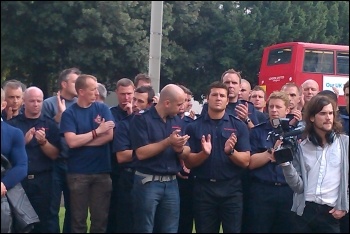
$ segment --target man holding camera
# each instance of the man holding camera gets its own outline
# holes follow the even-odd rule
[[[342,133],[342,126],[337,116],[336,104],[327,97],[319,95],[315,95],[310,101],[305,111],[304,116],[306,124],[305,133],[306,139],[300,143],[300,148],[294,158],[292,163],[289,162],[281,163],[286,180],[295,193],[293,201],[292,211],[296,213],[296,223],[293,227],[295,232],[312,233],[340,233],[340,219],[346,215],[349,210],[348,179],[349,175],[349,137]]]
[[[250,137],[251,149],[251,155],[249,167],[252,180],[249,192],[249,200],[247,209],[250,217],[249,231],[256,233],[268,233],[275,232],[286,233],[290,232],[292,217],[291,209],[293,198],[293,192],[286,182],[281,167],[276,162],[274,156],[274,149],[281,145],[281,141],[272,142],[268,139],[269,133],[275,131],[272,122],[275,119],[285,118],[289,111],[289,96],[284,92],[275,91],[270,96],[268,102],[269,121],[255,126],[251,131]]]

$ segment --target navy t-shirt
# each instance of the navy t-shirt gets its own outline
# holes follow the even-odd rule
[[[154,106],[153,106],[148,109],[135,114],[130,124],[130,137],[132,145],[132,149],[135,150],[143,146],[150,144],[159,142],[170,136],[173,131],[177,129],[181,129],[181,119],[177,116],[171,117],[167,117],[165,123],[159,115]],[[151,174],[170,175],[174,175],[181,170],[180,162],[177,154],[170,145],[163,151],[157,155],[144,160],[140,160],[136,162],[136,169],[142,173]]]
[[[249,131],[244,122],[226,112],[221,120],[212,120],[207,113],[203,116],[201,116],[187,126],[186,130],[186,134],[190,136],[189,143],[192,153],[197,153],[202,151],[201,140],[203,135],[207,137],[208,133],[211,135],[212,151],[208,158],[199,166],[191,169],[191,172],[195,177],[203,179],[216,179],[220,180],[238,178],[242,172],[243,169],[231,161],[224,151],[224,147],[227,140],[233,132],[237,137],[237,142],[234,148],[238,152],[250,151],[249,136]]]
[[[115,121],[107,105],[99,102],[94,102],[89,107],[85,108],[80,107],[77,103],[74,104],[63,112],[61,120],[60,131],[61,135],[67,132],[72,132],[78,135],[90,132],[98,127],[103,118],[107,121]],[[75,148],[70,148],[68,152],[68,173],[91,174],[104,173],[108,173],[111,171],[110,152],[110,147],[108,143],[98,146],[83,146]]]

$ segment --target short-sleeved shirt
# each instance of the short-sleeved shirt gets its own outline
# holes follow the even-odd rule
[[[250,133],[251,155],[263,152],[273,147],[275,143],[268,139],[268,134],[274,130],[269,120],[266,122],[258,125],[251,129]],[[261,167],[251,170],[250,173],[254,179],[255,177],[261,180],[276,183],[286,183],[282,170],[281,166],[275,163],[269,162]]]
[[[124,151],[127,150],[131,150],[130,127],[130,122],[135,114],[131,114],[117,123],[114,133],[113,144],[113,155],[115,156],[116,152]],[[119,167],[122,168],[134,168],[134,161],[138,160],[137,159],[136,156],[133,151],[132,156],[133,160],[130,162],[123,163],[119,163]]]
[[[109,108],[106,104],[98,102],[94,102],[89,107],[85,108],[80,107],[77,103],[74,104],[63,112],[60,127],[60,132],[63,136],[67,132],[72,132],[78,135],[90,132],[98,127],[104,118],[106,122],[114,120]],[[67,163],[68,169],[68,173],[88,174],[109,173],[111,170],[110,151],[110,147],[108,143],[98,146],[83,146],[75,148],[70,148],[68,152],[68,159]]]
[[[59,130],[54,120],[46,116],[42,115],[38,118],[34,119],[28,118],[23,113],[13,118],[8,121],[9,124],[18,128],[22,131],[24,136],[31,128],[35,127],[36,130],[43,128],[45,129],[46,139],[54,146],[60,150],[61,149],[60,140]],[[28,174],[35,174],[46,171],[52,170],[53,160],[48,157],[44,153],[35,137],[33,137],[31,141],[27,143],[25,147],[28,157]]]
[[[212,120],[207,113],[201,116],[187,126],[186,130],[186,134],[190,136],[189,143],[192,153],[198,153],[202,151],[201,140],[203,135],[206,136],[209,134],[211,135],[212,151],[208,158],[199,166],[191,169],[192,176],[202,179],[211,179],[224,180],[228,179],[239,178],[244,169],[233,163],[229,157],[224,151],[225,143],[233,132],[237,137],[237,142],[234,148],[238,152],[250,151],[249,138],[249,131],[245,124],[235,116],[225,113],[222,119],[218,120]]]
[[[167,117],[165,123],[159,115],[154,106],[153,106],[146,110],[140,111],[142,113],[136,113],[130,124],[130,137],[132,144],[132,148],[133,150],[149,144],[160,142],[170,136],[173,131],[177,129],[181,129],[181,119],[177,116],[171,117]],[[150,174],[169,175],[174,175],[181,170],[180,162],[177,154],[171,146],[168,146],[165,150],[159,153],[159,154],[147,159],[137,161],[136,166],[136,170],[142,173]]]
[[[254,125],[258,124],[259,122],[257,118],[257,112],[258,112],[252,103],[248,101],[243,100],[239,100],[235,103],[230,102],[227,106],[226,109],[226,111],[227,113],[233,115],[233,116],[237,116],[236,111],[235,109],[237,105],[242,104],[248,103],[248,116]],[[203,106],[201,114],[202,115],[208,112],[208,105],[206,102]]]

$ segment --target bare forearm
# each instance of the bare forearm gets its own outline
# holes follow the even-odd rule
[[[268,152],[266,150],[265,152],[253,154],[250,158],[249,169],[253,169],[258,168],[264,165],[270,161],[269,156],[270,156]]]
[[[54,121],[55,119],[56,123],[60,123],[62,115],[62,113],[60,112],[56,112],[58,113],[54,116]]]
[[[116,158],[119,164],[120,163],[124,163],[131,162],[132,160],[132,154],[133,150],[123,150],[125,151],[120,151],[116,153]]]
[[[159,142],[146,145],[136,149],[136,155],[139,160],[142,160],[150,158],[155,156],[163,151],[169,146],[170,146],[170,142],[169,138],[167,138]]]
[[[98,146],[103,145],[109,142],[113,139],[113,129],[110,130],[106,133],[102,134],[98,136],[94,139],[86,144],[86,146]]]
[[[235,150],[234,149],[233,154],[229,155],[228,156],[232,162],[239,166],[243,168],[247,168],[249,166],[250,160],[250,155],[249,151],[243,152],[239,152]]]
[[[90,132],[83,134],[75,135],[77,134],[71,133],[69,132],[64,134],[65,136],[66,141],[70,149],[71,148],[75,148],[80,147],[85,145],[91,141],[93,140],[93,135],[91,131]]]
[[[203,151],[202,151],[198,153],[190,153],[188,157],[184,158],[185,166],[190,169],[198,166],[202,164],[209,156]]]
[[[45,155],[49,157],[50,159],[55,160],[57,159],[59,152],[59,150],[57,148],[47,141],[47,143],[44,143],[46,144],[40,146]]]

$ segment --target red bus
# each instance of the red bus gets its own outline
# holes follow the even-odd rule
[[[339,91],[338,103],[341,107],[345,105],[343,86],[349,78],[349,46],[339,45],[321,44],[298,42],[290,42],[277,44],[264,48],[259,75],[259,85],[265,89],[267,97],[275,90],[280,90],[284,83],[293,82],[300,86],[305,80],[312,79],[318,82],[320,90],[333,90],[332,87],[335,86]]]

